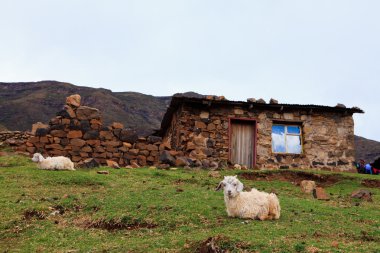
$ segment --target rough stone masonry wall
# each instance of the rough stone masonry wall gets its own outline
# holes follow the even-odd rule
[[[229,118],[252,118],[257,120],[257,161],[256,166],[260,168],[312,168],[332,170],[348,171],[353,169],[354,155],[354,139],[352,115],[346,115],[328,112],[318,113],[310,113],[306,111],[290,111],[286,112],[274,111],[254,111],[247,108],[219,106],[203,107],[186,105],[179,109],[177,119],[164,138],[164,141],[170,141],[172,148],[181,151],[190,158],[206,162],[214,161],[225,167],[228,161],[229,141],[228,136]],[[277,154],[272,152],[271,134],[272,124],[276,122],[297,122],[302,126],[303,154]]]
[[[0,142],[4,142],[9,145],[12,146],[19,146],[25,144],[26,141],[32,136],[30,133],[19,131],[0,131]]]
[[[106,128],[102,123],[101,115],[98,109],[80,105],[80,95],[74,95],[67,98],[66,104],[63,110],[57,113],[56,117],[51,119],[48,126],[36,129],[35,135],[29,138],[24,147],[18,147],[18,151],[25,151],[31,154],[38,152],[51,156],[65,156],[70,157],[72,161],[79,165],[87,164],[89,160],[94,160],[100,164],[110,164],[109,161],[113,161],[117,163],[121,166],[129,165],[140,166],[150,165],[158,163],[159,157],[159,149],[165,149],[161,144],[161,138],[153,136],[145,138],[139,138],[133,130],[127,129],[120,123],[114,123]]]

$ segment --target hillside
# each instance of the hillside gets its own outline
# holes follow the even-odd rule
[[[380,142],[364,138],[359,136],[355,136],[356,159],[356,160],[363,159],[367,162],[372,162],[378,157],[380,157]]]
[[[107,89],[76,86],[71,84],[53,81],[43,81],[39,82],[15,83],[0,83],[0,124],[4,127],[10,130],[29,130],[34,122],[48,122],[57,112],[61,110],[67,96],[78,93],[82,96],[82,104],[100,109],[102,113],[105,124],[107,124],[117,121],[122,123],[127,127],[135,129],[142,135],[148,134],[159,127],[162,118],[170,101],[171,97],[156,97],[134,92],[113,92]]]

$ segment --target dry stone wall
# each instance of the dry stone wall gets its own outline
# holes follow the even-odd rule
[[[0,142],[7,144],[7,145],[16,147],[24,145],[27,140],[33,135],[30,133],[19,131],[0,131]]]
[[[184,103],[175,111],[170,124],[163,139],[154,135],[146,138],[138,137],[134,131],[126,128],[121,124],[116,122],[109,126],[103,126],[101,113],[98,109],[80,105],[81,99],[79,95],[74,95],[67,98],[64,108],[46,125],[39,123],[33,126],[33,134],[18,132],[0,132],[1,141],[10,140],[18,151],[32,153],[39,152],[45,155],[54,156],[64,155],[71,158],[77,165],[88,167],[100,164],[114,167],[125,166],[130,166],[134,167],[152,165],[157,165],[162,168],[167,168],[171,166],[215,168],[229,166],[229,123],[231,118],[254,119],[257,125],[256,167],[261,168],[279,169],[294,168],[311,168],[348,171],[353,169],[354,155],[354,139],[352,115],[332,112],[313,112],[305,110],[282,111],[278,110],[257,110],[242,106],[232,106],[207,104],[197,105]],[[272,148],[271,130],[274,122],[296,122],[302,127],[302,138],[303,150],[302,154],[283,154],[273,153]]]
[[[291,111],[285,111],[255,110],[242,107],[214,106],[204,106],[185,104],[179,110],[173,119],[172,126],[164,138],[165,142],[170,142],[172,148],[183,153],[183,155],[204,163],[216,162],[221,166],[226,166],[229,158],[229,118],[245,118],[255,119],[257,123],[257,158],[256,166],[260,168],[311,168],[346,171],[353,170],[354,155],[354,123],[351,115],[345,115],[341,113],[325,112],[316,113],[305,110]],[[280,154],[272,152],[272,143],[271,130],[274,122],[296,122],[302,127],[302,134],[303,150],[302,154]]]
[[[129,165],[135,167],[157,164],[159,159],[159,149],[165,149],[161,142],[161,138],[153,136],[145,138],[139,138],[134,130],[127,129],[120,123],[115,122],[110,126],[103,126],[101,114],[98,109],[80,105],[80,95],[73,95],[67,98],[66,103],[63,110],[57,113],[57,116],[50,120],[47,126],[40,125],[35,130],[35,135],[29,138],[26,142],[24,147],[19,147],[19,151],[23,149],[31,154],[38,152],[51,156],[63,156],[70,157],[73,162],[80,166],[95,165],[93,164],[111,165],[115,167]]]

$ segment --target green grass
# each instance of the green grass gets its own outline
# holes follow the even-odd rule
[[[319,252],[380,252],[380,189],[368,189],[374,193],[372,202],[352,201],[349,196],[352,191],[366,188],[360,184],[362,179],[369,178],[380,179],[380,177],[345,173],[342,180],[325,189],[332,199],[328,201],[319,201],[300,191],[299,187],[289,182],[281,181],[260,181],[242,180],[246,186],[253,187],[268,191],[274,189],[279,194],[282,210],[280,221],[246,221],[227,217],[222,193],[213,191],[220,179],[208,177],[208,172],[203,170],[190,171],[186,170],[164,171],[145,168],[132,170],[103,168],[94,170],[60,171],[41,171],[27,158],[19,156],[0,157],[0,252],[8,252],[193,252],[210,237],[215,237],[220,248],[236,252],[311,252],[313,247],[319,248]],[[221,171],[222,175],[240,174],[240,171]],[[110,175],[98,175],[96,170],[109,170]]]

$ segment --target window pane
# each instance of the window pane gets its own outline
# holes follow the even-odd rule
[[[290,134],[300,134],[300,127],[298,126],[287,126],[287,133]]]
[[[285,126],[283,125],[273,125],[272,128],[272,133],[279,134],[284,134],[285,132]]]
[[[286,152],[285,143],[285,126],[275,125],[273,126],[272,127],[272,148],[274,152],[278,153],[282,153]]]
[[[300,153],[302,152],[301,140],[300,136],[288,135],[286,137],[286,149],[287,153],[301,154]]]

